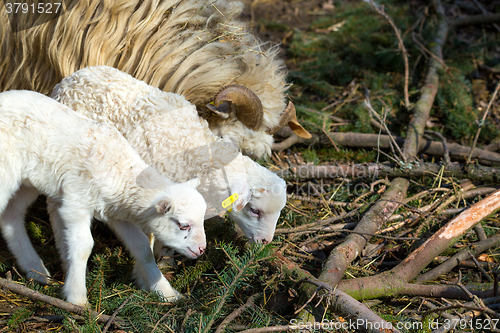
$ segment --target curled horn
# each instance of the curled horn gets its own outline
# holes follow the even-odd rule
[[[263,108],[260,100],[256,94],[246,87],[239,85],[230,85],[222,88],[216,96],[214,100],[214,105],[210,104],[206,105],[208,109],[220,116],[227,119],[231,113],[235,113],[237,118],[246,126],[254,131],[262,125],[263,117]]]
[[[301,126],[297,119],[296,114],[296,110],[292,102],[289,102],[287,107],[282,113],[280,117],[278,125],[268,130],[267,133],[271,135],[275,133],[287,124],[288,124],[294,133],[303,138],[308,139],[312,137],[310,133]]]

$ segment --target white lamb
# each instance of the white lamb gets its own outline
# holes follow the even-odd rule
[[[27,208],[41,192],[51,198],[50,212],[57,212],[52,220],[56,240],[67,270],[63,294],[69,302],[84,306],[87,302],[85,282],[86,264],[93,246],[90,224],[94,217],[107,223],[124,242],[137,262],[135,276],[147,289],[157,292],[167,298],[175,298],[180,294],[173,289],[157,267],[145,233],[152,233],[162,242],[190,258],[195,258],[203,253],[206,245],[203,222],[206,205],[201,195],[194,189],[199,180],[193,180],[185,184],[176,184],[161,176],[146,164],[114,127],[97,123],[76,113],[65,106],[44,95],[28,91],[9,91],[0,93],[0,224],[3,236],[22,270],[29,276],[42,283],[48,283],[49,273],[28,238],[24,224],[24,217]],[[156,183],[155,187],[148,186],[140,187],[140,184]]]
[[[284,180],[240,153],[232,146],[213,134],[208,127],[207,121],[199,117],[195,107],[178,94],[164,92],[114,68],[103,66],[96,66],[80,70],[62,80],[53,91],[52,97],[80,113],[100,122],[106,122],[115,125],[146,162],[154,167],[163,175],[175,181],[181,182],[199,176],[201,183],[198,189],[212,208],[222,210],[221,203],[231,193],[238,193],[239,197],[233,204],[229,216],[243,231],[250,240],[256,242],[271,242],[279,215],[286,202],[286,184]]]

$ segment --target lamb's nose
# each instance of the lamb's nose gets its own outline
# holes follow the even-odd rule
[[[199,252],[201,256],[205,251],[205,248],[201,247],[199,247]]]

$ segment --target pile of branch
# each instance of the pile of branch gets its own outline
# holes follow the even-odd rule
[[[490,181],[497,184],[500,179],[500,170],[471,164],[464,165],[450,162],[450,158],[461,161],[473,158],[484,164],[499,164],[500,154],[480,149],[453,144],[447,144],[443,137],[441,142],[424,140],[424,131],[439,85],[438,73],[443,65],[442,49],[445,43],[449,27],[444,14],[444,8],[439,0],[433,2],[438,21],[437,28],[432,45],[427,74],[419,99],[412,109],[412,116],[405,139],[394,136],[385,128],[386,135],[379,135],[352,133],[325,133],[328,137],[316,135],[311,139],[305,140],[292,135],[280,143],[274,145],[273,150],[281,151],[296,143],[315,144],[333,142],[352,147],[371,147],[381,149],[392,149],[393,154],[399,157],[394,164],[372,164],[314,166],[310,165],[292,166],[287,169],[275,171],[280,176],[291,181],[314,179],[359,178],[373,179],[380,177],[393,178],[382,196],[364,215],[344,241],[333,248],[317,279],[278,255],[283,270],[291,270],[304,281],[301,289],[309,303],[312,298],[319,295],[319,289],[323,289],[328,296],[328,307],[334,308],[336,313],[345,318],[379,324],[370,326],[358,327],[358,331],[379,332],[397,331],[393,326],[388,330],[379,329],[389,327],[386,322],[368,309],[359,310],[362,306],[358,301],[373,298],[402,295],[436,297],[445,297],[458,300],[472,300],[474,294],[483,297],[496,295],[496,290],[481,292],[469,291],[459,283],[455,286],[412,284],[411,280],[415,278],[420,282],[427,281],[450,270],[458,264],[456,258],[435,270],[417,277],[420,272],[453,243],[484,218],[500,208],[500,191],[495,192],[472,206],[450,221],[394,268],[384,273],[368,277],[342,280],[347,268],[361,253],[371,238],[376,235],[405,200],[409,184],[408,177],[438,175],[462,179]],[[330,224],[335,218],[293,228],[294,233],[304,233],[310,230],[334,232],[345,231],[341,228],[332,228]],[[500,244],[500,235],[474,244],[474,254]],[[418,153],[446,157],[444,164],[420,163],[417,158]],[[296,316],[300,322],[320,322],[305,306]],[[389,20],[382,9],[372,4],[375,9]],[[490,315],[495,312],[484,307],[481,312]],[[400,43],[401,53],[405,56],[404,44]],[[471,188],[470,183],[463,186],[463,190]],[[400,32],[395,28],[398,39]],[[442,212],[444,203],[438,209]],[[281,134],[287,134],[285,129]]]

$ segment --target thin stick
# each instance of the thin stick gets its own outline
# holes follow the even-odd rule
[[[102,332],[102,333],[106,333],[109,328],[114,320],[119,311],[129,302],[133,295],[130,295],[113,313],[107,322]]]
[[[391,133],[387,127],[385,121],[382,120],[380,116],[373,108],[370,102],[370,100],[369,93],[367,89],[365,89],[365,104],[369,110],[372,115],[375,116],[380,123],[385,129],[392,143],[397,149],[400,157],[404,162],[405,163],[407,162],[405,156],[402,152],[400,148],[397,144],[394,138],[390,133]]]
[[[216,333],[220,333],[224,332],[224,331],[228,324],[229,324],[244,311],[248,308],[250,308],[254,306],[254,301],[256,297],[260,296],[260,293],[256,293],[249,297],[245,304],[244,304],[236,309],[229,315],[228,315],[218,327],[215,332]]]
[[[410,105],[408,89],[409,75],[409,71],[408,54],[403,42],[400,31],[399,30],[393,21],[385,12],[383,6],[378,7],[372,0],[368,1],[375,11],[384,17],[389,23],[393,29],[396,35],[398,42],[398,44],[403,56],[405,72],[404,91],[404,96],[405,106],[408,111],[410,109]]]
[[[453,304],[446,306],[433,309],[425,311],[421,313],[422,317],[432,313],[446,311],[446,310],[455,309],[465,309],[475,311],[483,312],[488,314],[495,315],[495,311],[490,309],[486,307],[480,307],[468,306],[463,304],[457,303],[453,303]]]
[[[170,310],[166,312],[156,323],[153,328],[151,332],[152,333],[156,330],[160,323],[161,322],[170,314],[172,310]],[[167,324],[166,326],[168,330],[169,328],[169,331],[173,331],[172,330]]]
[[[429,133],[439,138],[441,141],[443,145],[444,155],[444,162],[446,166],[451,164],[451,163],[448,146],[447,147],[447,142],[445,138],[441,133],[429,130],[424,131],[427,133]]]
[[[294,316],[295,315],[304,309],[314,298],[317,294],[318,290],[322,288],[319,287],[318,288],[304,304],[299,309],[294,312]]]
[[[33,300],[40,301],[64,310],[70,312],[82,315],[89,312],[92,317],[94,317],[97,322],[103,323],[107,323],[111,318],[110,316],[103,314],[98,313],[89,309],[46,295],[39,292],[26,287],[24,285],[20,284],[0,278],[0,286],[5,288],[17,294],[25,296]],[[115,324],[120,325],[124,325],[125,321],[119,317],[114,319]]]
[[[414,32],[412,34],[412,38],[413,40],[421,49],[422,50],[427,53],[434,59],[440,63],[442,67],[446,69],[448,68],[444,61],[436,55],[426,48],[422,42],[417,39],[420,38],[421,38],[420,35]]]
[[[374,234],[362,232],[358,232],[353,230],[349,230],[345,229],[346,230],[340,230],[339,233],[342,232],[352,233],[356,234],[369,236],[372,237],[376,237],[384,239],[393,240],[418,240],[421,238],[415,237],[398,237],[386,236],[378,234]]]
[[[185,326],[187,321],[190,316],[196,312],[197,311],[191,310],[193,309],[188,309],[183,320],[182,325],[181,323],[180,333],[184,333],[185,331]]]
[[[478,123],[479,126],[474,139],[473,144],[470,150],[469,154],[467,158],[467,163],[470,163],[472,157],[473,151],[477,143],[478,139],[481,129],[483,126],[490,109],[493,103],[500,88],[500,81],[499,81],[492,96],[488,105],[482,117],[482,118]]]
[[[468,252],[468,253],[478,269],[479,269],[482,274],[486,277],[489,282],[493,282],[493,278],[490,276],[488,274],[480,264],[477,260],[472,253]]]

